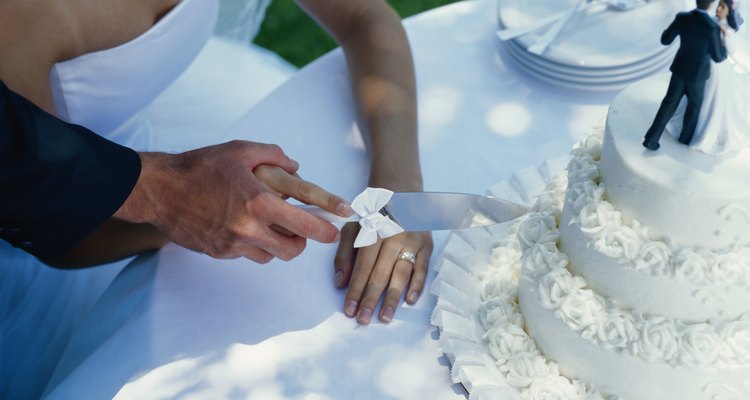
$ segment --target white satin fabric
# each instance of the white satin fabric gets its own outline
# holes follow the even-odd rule
[[[84,55],[55,65],[50,74],[56,110],[60,118],[82,125],[111,140],[138,150],[145,150],[151,147],[153,132],[149,127],[146,107],[188,67],[211,35],[218,13],[218,0],[193,1],[180,2],[145,33],[128,42],[113,48]]]
[[[327,399],[388,398],[466,400],[461,387],[452,385],[447,365],[428,322],[436,300],[425,291],[415,306],[400,306],[391,325],[375,322],[364,328],[342,314],[345,291],[334,288],[332,263],[337,246],[310,241],[303,255],[288,262],[277,260],[262,266],[245,259],[217,260],[170,245],[152,257],[145,256],[124,269],[75,332],[47,389],[48,399],[186,399]],[[506,186],[518,188],[520,202],[543,185],[536,168],[521,168],[567,154],[575,139],[603,118],[614,94],[565,92],[525,76],[497,45],[496,0],[456,2],[405,21],[415,60],[419,106],[420,156],[427,190],[481,193],[512,171],[521,171]],[[339,48],[308,66],[251,109],[228,132],[226,139],[247,139],[278,144],[301,164],[300,175],[345,198],[353,198],[367,182],[369,159],[360,131],[345,58]],[[466,262],[473,262],[467,247],[458,246],[451,253]],[[443,246],[448,232],[435,232],[435,256]],[[558,171],[565,163],[546,164],[544,171]]]
[[[219,2],[232,2],[227,0],[183,0],[146,32],[122,45],[55,64],[51,73],[52,90],[58,114],[63,119],[85,126],[108,139],[137,150],[179,151],[215,143],[232,124],[261,98],[289,77],[295,69],[276,56],[265,50],[212,35],[219,11]],[[40,398],[69,341],[71,333],[130,260],[78,271],[64,271],[50,268],[33,257],[0,241],[0,399]],[[100,320],[102,326],[109,326],[108,321]]]
[[[718,22],[726,29],[725,42],[729,54],[728,59],[720,63],[712,63],[710,77],[706,82],[704,98],[701,108],[695,135],[689,147],[711,155],[730,156],[735,154],[744,147],[750,145],[750,65],[747,60],[750,50],[747,45],[747,27],[744,23],[737,33],[723,20]],[[679,138],[686,102],[684,98],[674,116],[666,128],[674,137]],[[742,15],[748,15],[748,7],[740,4]]]
[[[272,0],[220,0],[220,4],[219,17],[216,26],[215,33],[219,36],[232,39],[244,43],[249,43],[256,35],[260,29],[266,11]]]

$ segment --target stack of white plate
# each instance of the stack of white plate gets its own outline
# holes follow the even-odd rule
[[[578,6],[593,1],[601,3],[574,13],[544,52],[537,54],[528,51],[554,24],[550,24],[524,35],[503,41],[507,52],[525,72],[538,79],[567,88],[604,91],[617,90],[656,73],[667,71],[678,45],[678,40],[671,46],[663,46],[660,42],[661,33],[672,21],[678,12],[690,9],[686,0],[648,0],[641,6],[625,11],[619,10],[609,4],[620,0],[498,0],[498,17],[500,29],[516,29],[526,27],[546,18],[574,9]]]

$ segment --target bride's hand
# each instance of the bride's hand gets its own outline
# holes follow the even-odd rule
[[[433,246],[431,232],[405,232],[377,242],[370,246],[358,249],[352,247],[360,226],[356,223],[347,223],[342,230],[340,242],[334,262],[336,286],[340,288],[348,287],[344,304],[344,311],[347,316],[356,318],[358,323],[366,325],[370,322],[379,299],[384,292],[385,294],[378,318],[382,323],[391,321],[404,293],[407,304],[415,304],[423,291]],[[411,253],[415,256],[413,264],[408,256],[401,258],[405,254]]]

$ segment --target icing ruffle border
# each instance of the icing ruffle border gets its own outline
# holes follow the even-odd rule
[[[593,389],[582,381],[569,379],[560,375],[557,364],[545,358],[523,328],[525,324],[518,303],[518,287],[522,255],[521,244],[517,238],[517,231],[523,219],[510,228],[509,235],[493,249],[491,266],[478,276],[482,284],[481,301],[477,308],[477,315],[485,331],[483,339],[500,372],[504,375],[508,384],[520,392],[523,400],[534,400],[552,398],[564,400],[615,400],[616,397],[604,394]]]
[[[512,223],[452,232],[434,265],[437,275],[430,286],[430,292],[438,297],[430,322],[440,328],[439,347],[450,361],[452,381],[463,385],[469,393],[469,400],[507,399],[512,400],[618,400],[618,398],[593,391],[588,384],[578,380],[572,381],[560,375],[555,363],[544,359],[534,343],[523,330],[524,320],[518,305],[521,249],[517,239],[517,228],[522,218]],[[546,160],[540,167],[531,166],[514,172],[509,180],[499,182],[487,191],[491,195],[527,204],[536,199],[557,172],[562,171],[569,162],[569,156]],[[499,360],[491,356],[488,342],[493,342],[493,351]],[[565,180],[563,175],[561,181],[564,189]],[[502,353],[509,355],[504,360]]]

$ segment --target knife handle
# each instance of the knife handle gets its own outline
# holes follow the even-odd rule
[[[295,204],[294,206],[329,222],[334,223],[356,222],[359,221],[359,217],[356,213],[349,217],[342,217],[327,211],[317,206],[304,204],[298,205]]]

